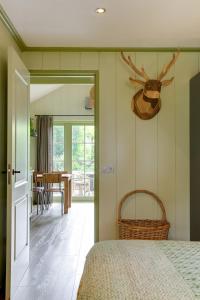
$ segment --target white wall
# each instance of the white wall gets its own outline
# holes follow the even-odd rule
[[[33,116],[36,114],[45,114],[62,115],[60,114],[67,115],[89,115],[94,114],[94,110],[85,110],[85,98],[89,96],[90,89],[94,85],[90,84],[66,84],[44,96],[32,102],[30,106],[31,115]]]
[[[189,79],[199,71],[199,53],[182,53],[167,78],[175,77],[173,84],[162,91],[162,107],[160,113],[151,120],[145,121],[141,120],[132,113],[130,106],[132,97],[135,91],[128,81],[128,77],[131,73],[121,60],[119,53],[93,53],[41,52],[24,52],[23,57],[26,65],[31,69],[99,70],[100,74],[100,152],[100,172],[99,235],[101,240],[108,239],[113,239],[117,237],[117,228],[116,223],[118,203],[123,195],[130,190],[138,188],[145,188],[157,193],[162,199],[166,208],[168,220],[171,222],[170,237],[176,239],[189,239],[189,145]],[[130,53],[138,68],[143,65],[147,73],[154,79],[162,67],[171,57],[171,53]],[[146,201],[144,197],[138,197],[136,204],[129,203],[124,210],[127,216],[143,217],[144,214],[153,217],[159,216],[159,210],[153,202]],[[113,165],[114,169],[113,173],[105,175],[101,171],[104,165]]]

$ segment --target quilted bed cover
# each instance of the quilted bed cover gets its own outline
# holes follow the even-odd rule
[[[106,241],[95,244],[88,254],[79,288],[77,299],[80,300],[173,300],[181,300],[200,299],[200,242],[164,241],[121,240],[115,241]]]

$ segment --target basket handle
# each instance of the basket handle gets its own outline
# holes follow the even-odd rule
[[[136,194],[137,193],[144,193],[152,196],[156,201],[160,207],[162,212],[162,219],[160,219],[164,222],[168,221],[166,219],[166,212],[163,204],[159,197],[154,193],[150,191],[146,190],[134,190],[132,191],[131,191],[126,194],[125,195],[122,199],[119,204],[118,213],[118,221],[121,221],[121,213],[122,207],[124,203],[127,199],[129,197],[132,195]]]

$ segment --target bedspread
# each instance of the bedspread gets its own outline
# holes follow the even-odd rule
[[[181,300],[200,299],[200,242],[162,241],[123,240],[117,241],[106,241],[97,243],[90,251],[87,257],[78,293],[78,300],[173,300]]]

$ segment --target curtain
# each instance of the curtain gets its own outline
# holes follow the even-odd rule
[[[51,172],[53,169],[53,117],[51,116],[38,116],[37,119],[37,171],[40,172]]]

